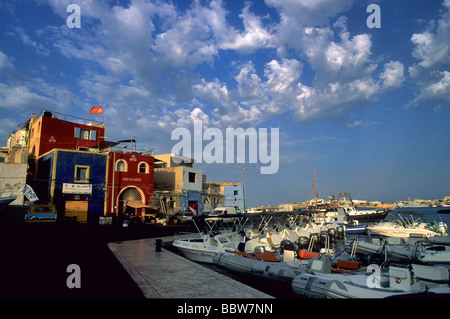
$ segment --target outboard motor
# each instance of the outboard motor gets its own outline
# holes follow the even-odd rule
[[[319,242],[320,237],[318,233],[314,233],[310,235],[309,241],[309,246],[313,246],[311,248],[311,250],[318,251],[320,248],[320,240]]]
[[[291,241],[287,240],[283,240],[280,245],[281,251],[283,254],[284,250],[295,250],[294,245]]]
[[[283,261],[288,262],[286,261],[291,261],[295,260],[295,247],[294,243],[291,242],[286,240],[281,243],[282,250],[283,256]]]
[[[339,238],[343,238],[345,234],[345,228],[342,226],[338,226],[336,229],[338,239]]]
[[[329,237],[329,236],[327,231],[322,231],[320,234],[320,241],[322,245],[325,245]]]
[[[447,228],[445,223],[443,222],[438,222],[437,225],[437,233],[438,231],[441,235],[446,236],[447,234]]]
[[[299,237],[297,241],[298,247],[300,249],[304,249],[308,247],[309,241],[308,237],[304,236],[300,237]]]
[[[335,228],[331,228],[329,229],[328,230],[328,234],[330,238],[330,241],[334,242],[336,238],[336,230]]]

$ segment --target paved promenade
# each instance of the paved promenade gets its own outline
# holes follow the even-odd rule
[[[155,238],[143,239],[119,242],[114,242],[107,244],[110,249],[142,291],[146,298],[266,298],[273,298],[273,297],[216,272],[169,251],[163,248],[161,252],[155,252]],[[163,242],[172,241],[173,237],[160,238]]]

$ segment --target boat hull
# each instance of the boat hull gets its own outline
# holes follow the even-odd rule
[[[249,258],[231,253],[226,252],[224,253],[219,253],[215,255],[214,260],[215,264],[232,272],[247,275],[251,275],[268,279],[272,279],[279,282],[289,283],[290,284],[293,279],[300,274],[305,272],[309,269],[310,261],[294,261],[289,263],[280,261],[276,262]]]
[[[213,259],[214,255],[218,252],[225,251],[225,249],[221,247],[215,246],[207,246],[200,242],[192,242],[185,240],[176,240],[171,244],[177,248],[184,257],[193,261],[205,263],[213,263]]]
[[[4,209],[12,202],[18,197],[14,196],[11,196],[9,197],[4,197],[0,198],[0,210],[2,210]]]
[[[292,288],[295,293],[310,297],[327,298],[339,299],[358,298],[366,299],[373,298],[386,298],[409,293],[411,292],[404,292],[392,289],[374,288],[365,287],[329,278],[308,274],[303,274],[296,277],[292,282]]]
[[[426,238],[435,236],[440,235],[432,231],[425,229],[401,229],[387,228],[367,227],[367,231],[371,234],[379,235],[389,237],[401,238],[420,237]]]
[[[357,213],[349,213],[349,218],[354,220],[363,221],[377,221],[384,220],[389,213],[388,211],[369,211],[365,214],[364,211],[357,211]]]

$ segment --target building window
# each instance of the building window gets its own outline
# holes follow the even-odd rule
[[[149,167],[148,163],[144,162],[141,162],[138,166],[138,172],[141,173],[149,173]]]
[[[127,163],[123,160],[118,160],[116,163],[116,171],[123,172],[127,172]]]
[[[74,181],[77,182],[88,183],[89,181],[89,166],[85,166],[77,165],[75,167],[75,172]]]
[[[191,183],[195,183],[196,181],[196,173],[190,172],[189,171],[188,180]]]
[[[75,127],[75,130],[74,137],[77,138],[85,140],[96,140],[96,138],[97,132],[94,130],[90,130],[77,127]]]

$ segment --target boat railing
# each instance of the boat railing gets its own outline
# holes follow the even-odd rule
[[[202,238],[202,234],[197,232],[181,232],[174,234],[174,240],[179,240],[191,238],[196,238],[200,239]]]

